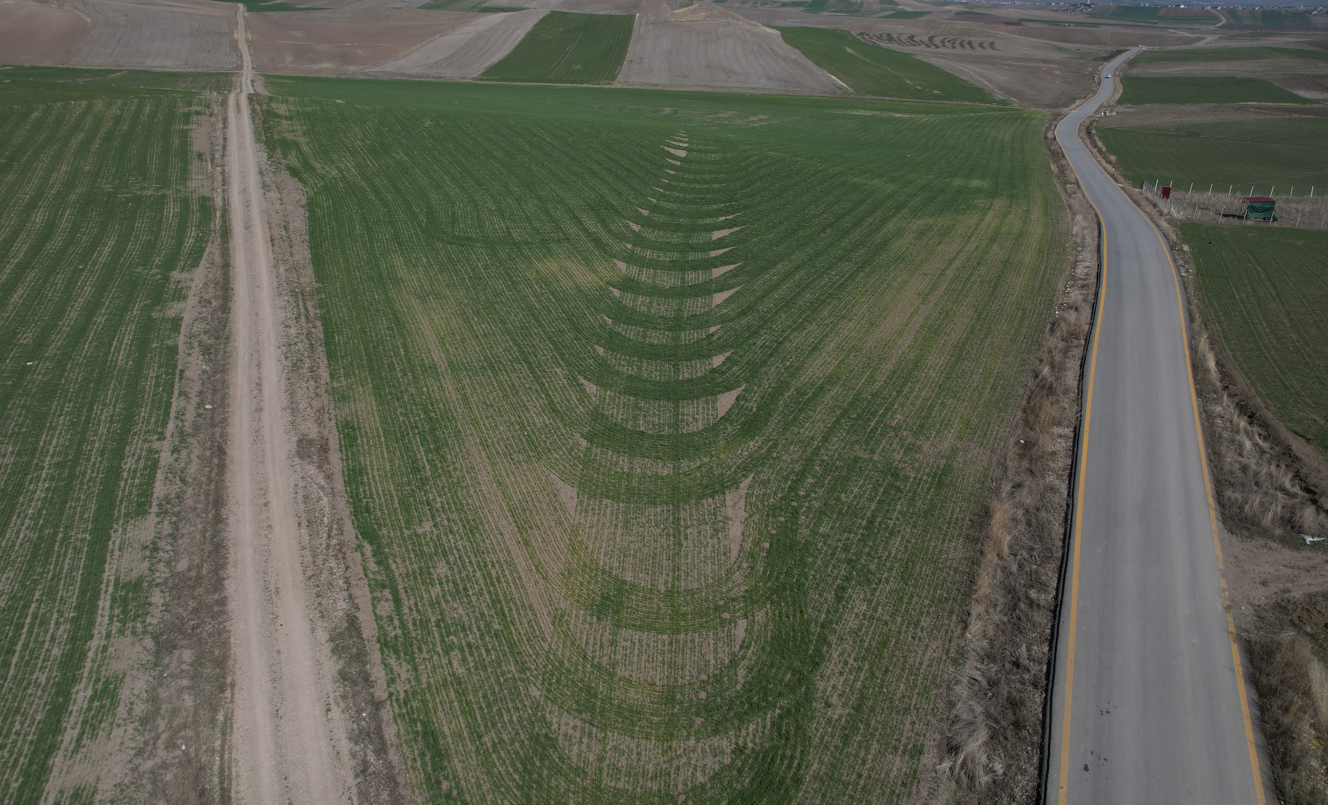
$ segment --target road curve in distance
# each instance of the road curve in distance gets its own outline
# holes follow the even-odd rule
[[[1225,805],[1265,805],[1276,800],[1267,794],[1241,657],[1227,606],[1221,551],[1190,366],[1185,315],[1178,278],[1160,233],[1093,158],[1078,134],[1081,123],[1112,95],[1115,79],[1107,78],[1138,50],[1131,50],[1106,65],[1100,90],[1059,124],[1055,135],[1101,220],[1104,240],[1103,267],[1098,308],[1086,366],[1084,416],[1074,487],[1075,503],[1060,612],[1054,674],[1045,802],[1049,805]]]

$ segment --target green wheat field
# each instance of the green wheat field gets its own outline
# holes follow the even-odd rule
[[[354,524],[365,549],[394,715],[414,788],[433,803],[906,802],[923,774],[926,740],[943,720],[943,679],[956,658],[981,516],[1067,258],[1065,213],[1040,143],[1043,115],[987,107],[560,87],[269,78],[264,118],[270,150],[306,188],[309,234]]]
[[[216,232],[208,171],[192,141],[191,128],[210,107],[199,91],[226,87],[230,76],[49,69],[0,69],[0,311],[0,653],[8,663],[0,695],[6,738],[0,742],[0,803],[22,803],[87,793],[47,786],[57,764],[72,778],[96,766],[94,747],[139,718],[122,699],[126,666],[144,659],[152,587],[149,511],[175,385],[177,343],[191,275]]]

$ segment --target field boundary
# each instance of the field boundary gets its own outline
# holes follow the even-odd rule
[[[215,201],[213,239],[194,274],[181,323],[175,392],[153,502],[154,536],[161,550],[152,572],[162,594],[149,617],[159,626],[152,633],[152,661],[154,668],[169,670],[167,675],[153,673],[145,692],[141,753],[135,760],[136,771],[142,775],[141,794],[168,801],[194,797],[203,802],[220,802],[226,793],[217,786],[229,754],[229,722],[224,712],[229,696],[227,672],[230,662],[223,570],[228,560],[223,520],[226,494],[229,390],[230,246],[225,200],[225,94],[210,93],[210,120],[207,128],[208,192]],[[198,754],[170,751],[178,744],[206,747]]]
[[[363,802],[414,802],[396,736],[364,562],[368,552],[361,552],[349,506],[330,390],[332,386],[307,235],[306,197],[303,186],[289,174],[277,151],[267,139],[274,133],[265,113],[268,95],[252,96],[254,124],[265,152],[263,181],[265,205],[280,293],[286,300],[285,351],[292,411],[299,412],[294,421],[301,447],[297,449],[297,469],[310,488],[300,490],[299,504],[318,510],[306,519],[326,524],[324,533],[312,534],[314,560],[308,573],[318,593],[314,602],[326,624],[333,659],[338,665],[339,695],[347,712],[372,713],[376,718],[348,720],[356,786]]]
[[[382,730],[381,704],[373,694],[369,654],[358,622],[353,567],[343,519],[337,516],[329,433],[331,416],[311,280],[300,276],[291,254],[303,231],[289,211],[264,145],[265,104],[254,85],[242,7],[236,11],[243,71],[228,98],[226,169],[232,264],[229,437],[225,531],[230,548],[226,586],[232,656],[230,673],[232,757],[221,771],[219,784],[235,798],[303,802],[401,801],[403,797]]]
[[[474,80],[509,83],[518,82],[587,85],[611,85],[617,80],[627,57],[635,28],[639,24],[638,15],[599,15],[553,10],[539,18],[507,53],[476,76]],[[586,65],[567,65],[568,60],[585,59]],[[573,71],[585,69],[589,75],[572,75]]]
[[[1066,266],[1060,278],[1054,314],[1036,358],[1020,410],[1021,420],[1014,429],[987,515],[966,635],[966,660],[954,689],[943,767],[958,785],[955,801],[969,805],[1028,800],[1043,793],[1049,724],[1050,684],[1053,673],[1068,535],[1073,513],[1074,475],[1082,432],[1086,361],[1099,298],[1102,260],[1101,224],[1054,137],[1055,127],[1068,112],[1050,118],[1043,132],[1044,145],[1066,208],[1069,234]],[[1031,742],[1038,746],[1018,755]]]

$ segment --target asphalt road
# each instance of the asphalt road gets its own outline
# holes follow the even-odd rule
[[[1107,246],[1098,316],[1088,359],[1083,431],[1075,487],[1076,505],[1057,647],[1046,802],[1111,805],[1259,803],[1277,801],[1266,793],[1249,712],[1243,657],[1235,650],[1234,631],[1225,607],[1220,550],[1193,389],[1179,285],[1165,245],[1151,223],[1097,163],[1077,135],[1079,124],[1112,94],[1114,80],[1104,77],[1100,91],[1059,124],[1056,135],[1102,221]],[[1104,76],[1133,54],[1132,50],[1105,67]]]

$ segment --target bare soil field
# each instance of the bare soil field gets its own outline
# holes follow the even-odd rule
[[[1159,47],[1176,47],[1199,43],[1203,38],[1197,35],[1165,30],[1142,30],[1138,29],[1120,30],[1101,28],[1089,29],[1028,26],[1010,27],[1007,33],[1023,38],[1074,45],[1085,45],[1124,49],[1136,46]]]
[[[778,32],[744,19],[711,4],[676,11],[668,18],[653,16],[639,18],[619,80],[621,85],[775,90],[834,94],[846,92],[846,88],[781,39]]]
[[[1269,79],[1279,86],[1303,97],[1315,100],[1328,102],[1328,76],[1324,75],[1311,76],[1307,75],[1283,75]]]
[[[419,0],[317,0],[321,10],[251,14],[248,22],[256,69],[270,73],[316,75],[366,75],[463,79],[476,77],[508,53],[547,9],[640,15],[619,81],[622,85],[837,94],[846,88],[783,41],[762,23],[843,28],[861,34],[871,42],[917,56],[1005,98],[1034,108],[1059,108],[1091,90],[1095,66],[1124,35],[1130,44],[1177,45],[1200,40],[1174,33],[984,25],[950,15],[957,22],[886,21],[875,18],[806,14],[789,9],[701,4],[675,11],[663,0],[511,0],[507,5],[528,7],[528,12],[489,14],[413,9]],[[169,4],[109,0],[72,0],[67,8],[47,7],[25,0],[0,5],[5,62],[167,69],[229,70],[237,67],[229,11],[223,4],[192,0]],[[316,0],[297,0],[295,5],[310,5]]]
[[[1328,117],[1328,107],[1257,104],[1241,105],[1221,104],[1159,105],[1114,107],[1107,116],[1095,119],[1092,126],[1100,128],[1132,126],[1156,126],[1188,123],[1192,124],[1287,117]]]
[[[974,38],[958,36],[947,36],[907,34],[887,31],[883,32],[866,32],[859,34],[863,38],[885,47],[893,47],[897,49],[922,48],[937,50],[972,51],[993,51],[997,50],[995,40],[990,38]]]
[[[393,59],[431,39],[488,16],[461,12],[353,8],[345,10],[253,14],[247,17],[255,68],[262,72],[308,75],[335,75]]]
[[[565,0],[550,2],[543,0],[535,0],[529,4],[533,7],[554,8],[564,11],[595,13],[613,13],[626,14],[647,13],[662,4],[659,0]],[[497,1],[491,5],[501,5]],[[525,5],[525,3],[516,3],[515,5]]]
[[[384,76],[440,77],[445,78],[471,78],[481,73],[508,53],[546,12],[543,8],[517,12],[474,15],[471,22],[434,38],[398,57],[364,68],[363,73]]]
[[[188,0],[167,4],[70,0],[62,6],[50,6],[19,0],[0,5],[0,63],[160,69],[165,70],[235,70],[239,63],[233,40],[232,13],[227,4]]]
[[[1215,62],[1168,62],[1132,65],[1129,70],[1130,75],[1143,77],[1192,76],[1252,76],[1265,77],[1275,81],[1281,76],[1328,76],[1328,62],[1297,59]]]
[[[95,0],[69,0],[67,7],[90,21],[91,29],[84,43],[72,57],[62,62],[70,66],[139,68],[181,70],[235,70],[240,66],[232,33],[234,15],[226,3],[175,2],[169,6],[143,3],[102,2]]]
[[[0,4],[0,60],[7,64],[23,65],[34,64],[60,64],[73,57],[85,41],[92,26],[88,19],[69,9],[20,0]]]
[[[891,30],[858,33],[860,37],[874,44],[908,53],[968,80],[1000,96],[1030,107],[1048,109],[1062,108],[1091,93],[1095,86],[1098,67],[1112,52],[1110,48],[1094,45],[1066,45],[988,31],[977,31],[986,36],[970,36],[971,29],[960,30],[959,26],[933,26],[913,26],[917,31]]]
[[[1060,58],[1004,56],[1000,52],[977,52],[956,50],[912,52],[915,56],[972,82],[1002,97],[1008,98],[1023,106],[1045,109],[1065,108],[1091,93],[1096,84],[1096,74],[1107,53],[1096,49],[1074,54],[1062,52],[1057,54]]]
[[[780,9],[740,7],[733,9],[746,18],[768,25],[794,25],[841,28],[855,33],[867,42],[913,55],[1020,105],[1044,109],[1060,109],[1089,94],[1095,86],[1097,68],[1115,49],[1139,43],[1172,46],[1202,40],[1168,33],[1143,31],[1136,35],[1130,31],[974,24],[961,17],[951,17],[956,22],[936,21],[935,15],[919,20],[901,21],[878,18],[802,14]]]

